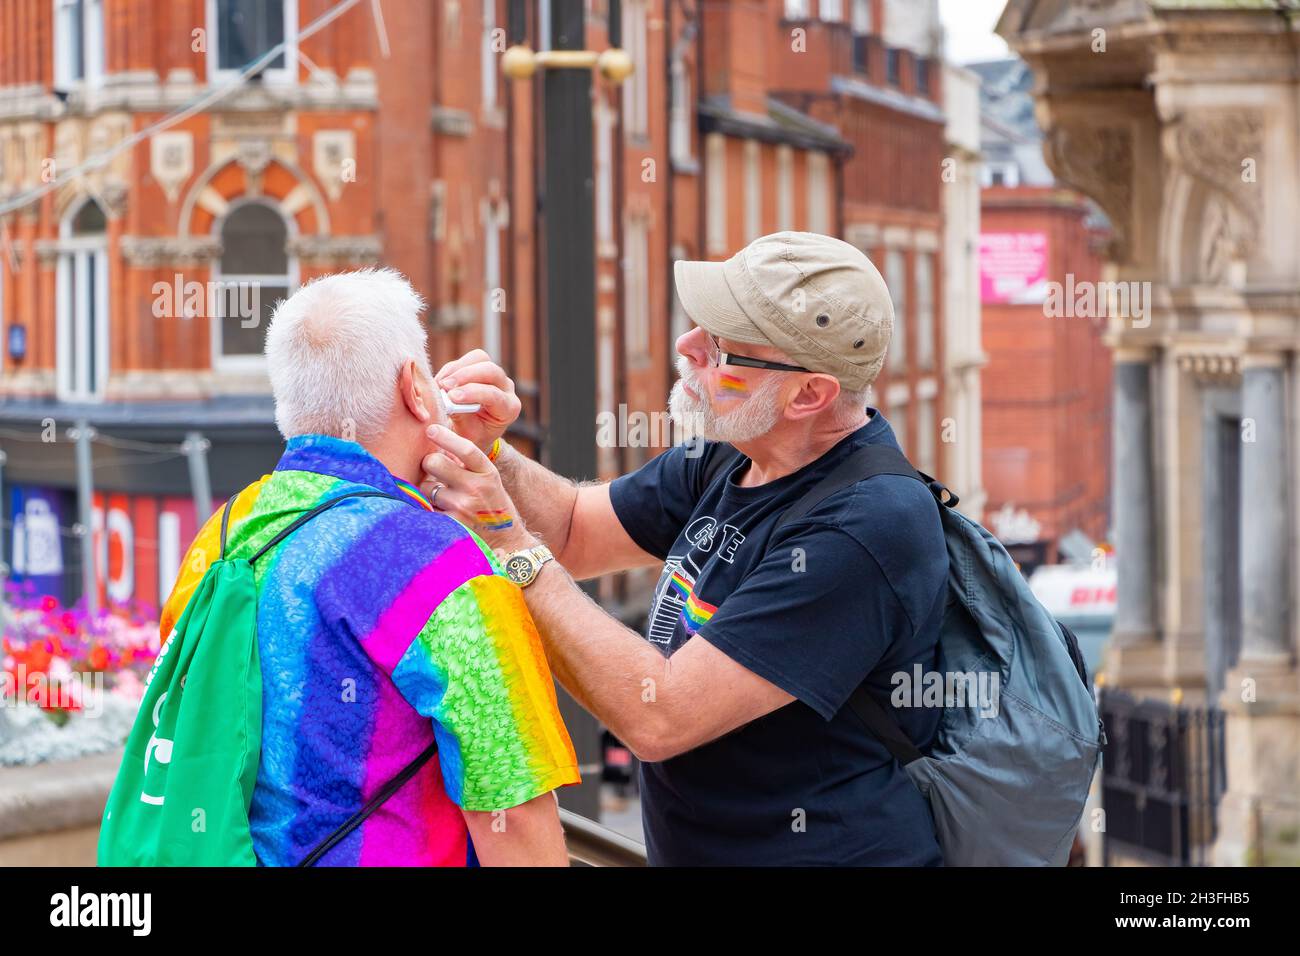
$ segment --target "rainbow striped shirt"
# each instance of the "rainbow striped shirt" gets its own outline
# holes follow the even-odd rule
[[[541,643],[520,592],[483,541],[453,519],[432,509],[417,489],[393,476],[358,444],[312,434],[292,438],[274,472],[239,492],[232,510],[226,556],[249,557],[293,518],[324,500],[352,491],[381,490],[402,499],[364,498],[349,501],[310,521],[255,565],[258,594],[258,638],[263,686],[262,753],[249,817],[255,852],[263,865],[294,865],[349,817],[436,738],[439,753],[363,824],[322,858],[321,865],[474,865],[476,860],[460,810],[504,810],[579,779],[575,752],[562,720]],[[220,513],[199,532],[161,617],[161,633],[168,636],[219,546]]]

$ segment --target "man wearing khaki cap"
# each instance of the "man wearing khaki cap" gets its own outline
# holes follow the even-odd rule
[[[643,820],[651,864],[782,864],[933,865],[942,862],[927,801],[845,702],[864,680],[881,700],[890,694],[892,674],[936,670],[936,643],[946,595],[947,557],[937,509],[924,485],[908,477],[882,474],[846,487],[777,526],[787,511],[856,449],[875,443],[898,445],[887,421],[867,404],[867,391],[882,366],[894,320],[889,293],[878,271],[859,250],[835,238],[784,231],[757,239],[726,262],[677,262],[675,280],[682,305],[697,327],[677,339],[679,379],[669,399],[673,418],[708,441],[676,447],[614,482],[577,487],[503,444],[499,438],[521,408],[508,376],[480,350],[448,364],[436,376],[454,401],[483,404],[481,410],[429,435],[443,450],[424,461],[433,503],[479,529],[522,587],[558,680],[642,759]],[[588,599],[573,581],[658,563],[663,566],[644,636],[623,626]],[[936,731],[938,708],[897,710],[904,731],[923,749]]]

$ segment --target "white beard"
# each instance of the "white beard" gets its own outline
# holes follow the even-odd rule
[[[734,444],[752,441],[766,434],[779,422],[783,410],[779,397],[782,383],[777,376],[769,376],[747,397],[730,410],[720,414],[713,408],[713,402],[687,358],[679,355],[677,362],[678,380],[672,388],[669,398],[669,412],[674,423],[683,430],[687,438],[695,437]],[[684,382],[700,397],[694,398],[685,391]]]

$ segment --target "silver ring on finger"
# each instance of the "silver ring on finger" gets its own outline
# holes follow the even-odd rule
[[[440,510],[436,503],[437,494],[445,487],[441,484],[437,484],[434,488],[430,498],[430,505],[436,510]]]

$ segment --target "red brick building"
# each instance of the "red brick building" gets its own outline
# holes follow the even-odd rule
[[[547,206],[540,168],[546,119],[541,80],[513,81],[502,75],[506,2],[383,3],[382,30],[370,3],[340,0],[9,0],[0,9],[0,445],[6,455],[4,520],[18,516],[22,488],[49,498],[65,528],[73,520],[74,451],[65,428],[82,419],[95,428],[96,528],[131,527],[132,546],[166,565],[173,543],[198,519],[191,509],[159,529],[159,500],[187,500],[192,476],[176,445],[191,431],[206,438],[213,493],[221,498],[273,464],[280,448],[260,352],[273,302],[314,275],[369,264],[395,265],[426,295],[435,364],[482,344],[508,367],[526,404],[516,439],[546,455],[545,216],[566,213]],[[786,228],[839,234],[863,248],[881,268],[898,300],[899,331],[876,397],[920,465],[934,471],[942,413],[941,176],[944,139],[936,4],[875,0],[623,0],[621,40],[637,69],[621,87],[596,77],[593,88],[597,409],[660,412],[673,378],[673,339],[688,327],[670,283],[675,258],[724,258],[758,235]],[[634,468],[663,442],[601,447],[598,468],[606,476]],[[607,0],[587,2],[587,48],[607,47]],[[527,43],[546,49],[547,0],[528,2]],[[62,588],[71,599],[79,586],[69,560]],[[51,421],[57,441],[38,440]],[[167,573],[147,586],[165,591]]]
[[[894,424],[905,447],[922,470],[941,472],[938,450],[943,405],[942,364],[942,165],[945,148],[937,3],[901,4],[881,0],[853,2],[706,2],[699,48],[704,61],[699,126],[704,143],[695,235],[678,231],[675,246],[686,256],[723,259],[754,237],[785,228],[836,234],[864,250],[881,271],[895,296],[896,327],[888,361],[876,386],[874,399]]]
[[[80,421],[95,429],[93,549],[100,596],[114,603],[156,604],[170,585],[178,555],[210,501],[192,488],[189,462],[178,446],[188,433],[201,433],[208,443],[211,489],[219,499],[271,467],[280,453],[261,348],[273,303],[312,276],[385,258],[379,102],[374,35],[368,11],[357,5],[317,31],[309,26],[334,5],[324,0],[252,4],[235,0],[12,0],[0,10],[0,420],[4,428],[6,550],[20,576],[39,577],[19,562],[35,553],[29,502],[57,533],[44,587],[70,601],[82,591],[74,442],[68,429]],[[251,64],[265,66],[255,81],[239,82]]]
[[[1107,541],[1110,529],[1110,472],[1111,358],[1101,339],[1107,323],[1102,299],[1084,293],[1099,291],[1107,231],[1094,206],[1075,192],[1056,186],[1041,159],[1041,141],[1030,111],[1024,110],[1030,77],[1018,60],[972,66],[983,77],[985,178],[981,211],[981,275],[983,342],[989,361],[982,379],[984,481],[988,492],[986,522],[1028,571],[1038,564],[1062,562],[1061,540],[1072,532],[1081,532],[1094,542]]]

